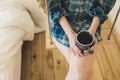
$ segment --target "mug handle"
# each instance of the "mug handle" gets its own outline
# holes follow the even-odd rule
[[[88,47],[88,50],[90,54],[93,54],[94,52],[95,51],[91,50],[92,49]]]

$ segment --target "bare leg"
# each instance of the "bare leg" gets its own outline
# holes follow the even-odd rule
[[[69,71],[67,75],[65,80],[89,80],[91,71],[95,56],[95,54],[91,55],[87,55],[83,57],[76,56],[72,53],[70,53],[70,49],[69,48],[64,46],[59,43],[54,39],[54,41],[57,47],[61,52],[64,56],[69,64]]]
[[[93,78],[93,73],[92,70],[89,76],[89,80],[92,80]]]

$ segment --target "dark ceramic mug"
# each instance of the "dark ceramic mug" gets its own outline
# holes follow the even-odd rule
[[[87,30],[83,30],[79,32],[78,32],[77,36],[76,43],[78,47],[78,49],[79,47],[83,54],[85,53],[82,51],[87,50],[88,50],[90,54],[93,54],[94,53],[92,49],[91,51],[91,48],[93,45],[95,41],[94,40],[94,35],[90,34]]]

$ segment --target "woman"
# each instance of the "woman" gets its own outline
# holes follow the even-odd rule
[[[37,0],[0,0],[0,80],[20,80],[21,64],[21,49],[23,42],[24,41],[29,40],[29,41],[33,40],[34,34],[35,33],[41,32],[44,31],[45,26],[46,28],[47,22],[46,22],[47,17],[43,11],[43,9],[39,7]]]
[[[75,41],[76,41],[76,33],[82,30],[88,30],[91,34],[95,35],[95,36],[97,40],[91,49],[94,50],[96,43],[102,41],[100,33],[101,33],[101,26],[107,18],[107,14],[109,13],[113,6],[115,2],[115,0],[110,0],[112,1],[106,0],[48,0],[49,13],[50,21],[50,27],[51,33],[53,37],[54,42],[58,48],[64,56],[69,64],[69,70],[65,80],[91,80],[92,78],[92,72],[91,70],[93,62],[95,57],[95,53],[92,55],[89,54],[87,49],[84,52],[84,54],[82,54],[80,49],[77,46]]]

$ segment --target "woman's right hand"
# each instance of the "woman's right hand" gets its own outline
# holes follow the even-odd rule
[[[71,33],[70,35],[69,33],[68,40],[69,38],[70,49],[71,53],[75,54],[73,55],[77,55],[81,57],[84,55],[81,53],[81,51],[76,44],[76,33]]]
[[[70,48],[71,53],[73,53],[75,55],[83,56],[83,54],[82,54],[80,49],[77,47],[76,42],[76,34],[73,30],[71,26],[67,20],[65,16],[64,16],[60,18],[59,23],[65,32],[69,40]]]

